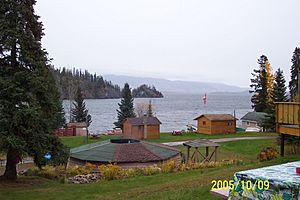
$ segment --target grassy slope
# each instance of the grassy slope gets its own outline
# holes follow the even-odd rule
[[[210,169],[202,169],[184,172],[180,172],[168,174],[161,174],[153,176],[146,176],[130,178],[130,179],[110,181],[103,181],[87,185],[60,184],[55,182],[39,178],[29,178],[18,180],[21,182],[17,184],[0,184],[0,199],[13,200],[11,199],[18,200],[18,199],[29,200],[41,199],[46,200],[62,199],[60,200],[76,199],[144,199],[218,199],[208,194],[211,187],[211,181],[215,179],[220,180],[227,180],[232,178],[233,174],[237,171],[271,165],[299,159],[299,157],[290,157],[283,159],[277,159],[270,162],[260,163],[251,163],[246,165],[234,166]]]
[[[245,164],[238,166],[230,166],[211,169],[202,169],[184,172],[180,172],[168,174],[161,174],[153,176],[146,176],[130,178],[130,179],[110,181],[102,181],[97,183],[86,185],[82,185],[60,184],[56,182],[38,178],[22,178],[18,184],[11,184],[5,185],[0,183],[0,199],[26,199],[30,200],[41,199],[49,200],[52,199],[103,199],[189,199],[217,199],[209,194],[212,179],[222,180],[227,179],[231,179],[234,173],[241,170],[256,168],[263,166],[276,164],[294,160],[299,160],[300,156],[288,156],[283,159],[279,158],[273,161],[260,163],[256,159],[256,154],[263,148],[269,146],[278,147],[274,140],[256,140],[254,141],[239,141],[222,143],[219,154],[222,159],[228,159],[237,157],[243,160]],[[180,148],[185,149],[181,146]]]

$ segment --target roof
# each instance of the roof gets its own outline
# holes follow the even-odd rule
[[[183,143],[184,146],[195,147],[217,147],[221,146],[219,144],[214,142],[210,140],[204,139],[201,139],[197,140],[190,141]]]
[[[80,147],[71,149],[71,153],[70,157],[78,159],[83,161],[87,161],[107,163],[111,162],[116,163],[122,163],[139,162],[143,163],[146,162],[161,161],[166,160],[180,154],[180,150],[166,145],[147,142],[129,139],[119,139],[117,143],[113,140],[108,140],[87,145],[84,145]],[[126,141],[128,142],[121,142]]]
[[[267,119],[268,118],[268,114],[263,112],[248,112],[246,115],[241,118],[241,120],[250,121],[254,121],[260,124],[264,122],[263,121]]]
[[[195,120],[197,120],[202,117],[206,117],[207,118],[211,121],[227,121],[238,120],[235,117],[230,114],[203,114],[194,119]]]
[[[148,124],[146,125],[158,125],[162,123],[157,119],[159,118],[155,117],[140,117],[138,118],[129,118],[125,119],[124,123],[126,121],[127,121],[131,124],[136,126],[143,125],[146,123]]]
[[[73,127],[82,128],[87,127],[86,122],[69,122],[71,123],[67,123],[67,127]]]

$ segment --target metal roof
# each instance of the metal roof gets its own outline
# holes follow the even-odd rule
[[[254,121],[260,123],[258,124],[264,123],[262,122],[268,118],[268,114],[263,112],[248,112],[246,115],[241,118],[241,120]]]
[[[85,161],[101,162],[106,163],[110,162],[117,163],[143,162],[162,161],[173,157],[179,154],[180,150],[166,145],[147,142],[141,141],[134,141],[123,143],[119,142],[115,143],[114,141],[106,140],[108,141],[98,142],[93,144],[85,145],[77,148],[71,149],[71,153],[70,157]]]

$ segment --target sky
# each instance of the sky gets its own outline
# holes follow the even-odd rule
[[[124,75],[143,77],[165,78],[171,80],[199,81],[224,83],[244,87],[249,87],[252,70],[258,67],[257,60],[263,54],[268,57],[273,69],[281,68],[289,81],[292,54],[295,48],[300,46],[300,27],[299,23],[300,15],[300,0],[211,0],[207,1],[199,0],[87,0],[83,1],[75,0],[38,0],[35,10],[43,22],[45,35],[42,41],[44,47],[53,59],[52,63],[55,67],[80,68],[103,75],[107,74]]]

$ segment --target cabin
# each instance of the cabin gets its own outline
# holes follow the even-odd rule
[[[300,137],[300,102],[276,102],[275,104],[276,118],[276,132],[280,134],[281,140],[281,151],[280,149],[281,156],[284,156],[284,143],[286,136],[289,136]]]
[[[87,134],[87,126],[85,122],[71,122],[66,125],[66,127],[57,129],[54,132],[55,135],[59,137],[63,137],[78,136],[86,136]]]
[[[161,123],[158,118],[154,117],[150,117],[144,116],[145,117],[129,118],[125,119],[123,123],[123,138],[127,138],[140,140],[147,139],[155,139],[160,138],[160,127]]]
[[[193,120],[197,120],[198,125],[197,126],[197,133],[210,134],[226,134],[235,133],[236,131],[236,119],[233,115],[229,114],[202,114]]]
[[[250,128],[258,128],[262,131],[264,131],[264,129],[262,125],[264,121],[268,119],[268,114],[263,112],[248,112],[247,114],[243,116],[240,120],[241,120],[241,128],[245,129]]]

